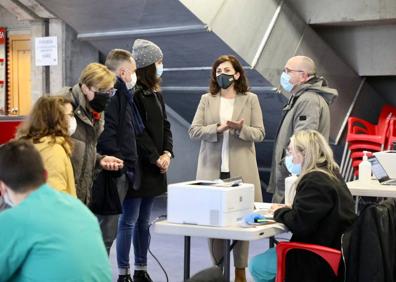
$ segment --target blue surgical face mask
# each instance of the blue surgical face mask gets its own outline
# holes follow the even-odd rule
[[[302,169],[301,164],[294,164],[292,160],[293,159],[292,155],[287,155],[284,160],[285,161],[285,165],[288,171],[292,174],[296,175],[300,175]]]
[[[280,78],[280,83],[283,89],[288,92],[291,92],[294,86],[290,81],[291,78],[290,75],[285,72],[283,72]]]
[[[163,73],[163,65],[162,63],[158,65],[156,65],[156,73],[157,77],[161,77]]]

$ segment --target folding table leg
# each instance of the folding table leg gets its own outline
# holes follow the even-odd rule
[[[185,236],[184,239],[184,281],[188,280],[190,277],[190,259],[191,241],[191,237],[189,236]]]
[[[224,256],[224,276],[226,280],[226,281],[230,281],[230,246],[231,240],[223,240],[225,241]]]

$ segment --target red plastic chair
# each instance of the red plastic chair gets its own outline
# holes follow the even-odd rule
[[[376,145],[383,148],[386,142],[387,133],[391,118],[392,118],[393,114],[389,113],[387,118],[383,120],[379,120],[378,124],[374,125],[367,121],[357,118],[351,116],[348,120],[348,130],[347,141],[350,147],[355,144],[361,144],[372,143],[372,145]]]
[[[395,143],[396,141],[396,117],[395,117],[391,119],[389,127],[388,136],[387,144],[386,145],[386,149],[388,150],[392,149],[393,143]]]
[[[3,144],[8,142],[9,140],[14,138],[17,128],[22,121],[22,117],[20,120],[1,120],[0,123],[0,144]]]
[[[286,274],[286,256],[288,252],[293,249],[300,249],[309,251],[314,253],[322,257],[329,265],[333,271],[336,276],[338,275],[339,266],[341,259],[341,251],[336,249],[318,245],[294,242],[281,242],[276,245],[277,261],[277,271],[276,278],[275,282],[284,282]]]

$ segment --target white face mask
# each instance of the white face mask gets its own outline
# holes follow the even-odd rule
[[[161,77],[163,73],[163,65],[162,63],[158,65],[156,65],[156,73],[157,77]]]
[[[15,206],[15,205],[10,198],[9,199],[8,193],[5,193],[3,196],[4,201],[7,205],[11,207],[11,208]]]
[[[77,128],[77,122],[75,117],[70,117],[69,121],[69,125],[68,132],[71,137],[75,132]]]
[[[129,90],[133,88],[136,84],[137,80],[137,76],[135,72],[131,74],[131,80],[130,82],[126,82],[127,89]]]

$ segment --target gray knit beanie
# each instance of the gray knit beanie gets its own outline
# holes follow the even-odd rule
[[[163,58],[163,54],[161,50],[157,45],[150,41],[142,39],[136,39],[134,42],[132,49],[132,56],[135,60],[137,69],[143,68],[152,64]]]

